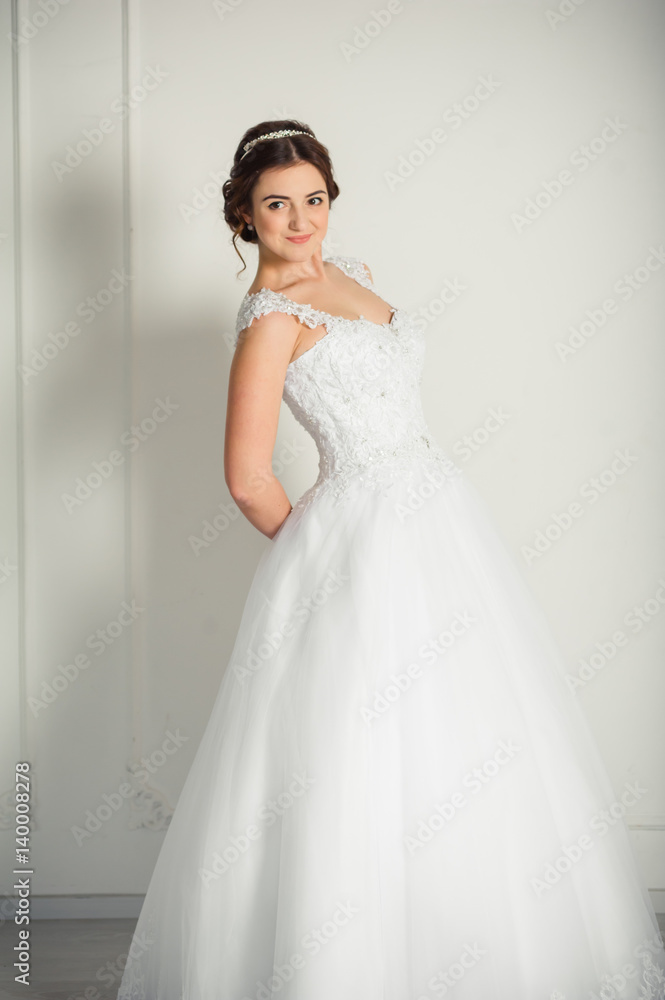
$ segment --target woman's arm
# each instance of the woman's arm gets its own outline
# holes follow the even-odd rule
[[[272,539],[292,508],[284,489],[272,471],[272,456],[276,439],[280,408],[286,371],[297,341],[299,330],[298,320],[290,314],[275,312],[256,318],[240,334],[230,370],[229,379],[224,454],[225,481],[234,500],[241,511],[254,526]]]

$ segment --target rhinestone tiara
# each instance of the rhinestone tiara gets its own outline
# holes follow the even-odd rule
[[[285,130],[276,131],[264,134],[244,144],[243,148],[245,152],[242,154],[241,159],[246,155],[256,143],[263,140],[283,137],[300,134],[306,134],[313,137],[312,133],[302,130]]]

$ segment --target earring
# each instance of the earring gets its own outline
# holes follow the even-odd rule
[[[247,223],[247,227],[248,229],[253,231],[254,230],[254,226],[250,223]]]

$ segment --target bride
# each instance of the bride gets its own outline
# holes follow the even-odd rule
[[[424,417],[420,393],[426,341],[418,319],[378,292],[367,264],[354,257],[322,254],[331,205],[339,194],[328,152],[307,124],[272,120],[249,128],[238,146],[224,192],[226,221],[237,239],[258,247],[258,270],[236,316],[236,347],[230,370],[224,462],[226,483],[240,511],[271,541],[256,570],[215,703],[151,878],[118,995],[119,1000],[509,1000],[665,999],[665,963],[655,915],[617,806],[644,792],[639,785],[613,790],[581,709],[563,679],[565,666],[544,618],[476,491],[434,440]],[[317,480],[292,504],[271,468],[282,398],[318,446]]]

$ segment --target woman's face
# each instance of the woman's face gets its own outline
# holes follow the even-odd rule
[[[264,171],[260,176],[252,193],[252,216],[245,215],[245,220],[253,224],[258,238],[260,252],[267,250],[284,259],[294,261],[308,260],[319,249],[328,229],[329,200],[324,178],[318,169],[311,164],[301,162],[287,167],[273,168]],[[293,240],[298,237],[309,237],[298,241]]]

